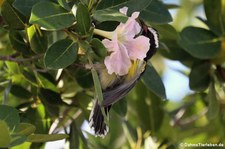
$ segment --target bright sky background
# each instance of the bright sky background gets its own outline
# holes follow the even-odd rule
[[[177,61],[165,60],[165,63],[167,67],[164,72],[164,74],[162,77],[166,90],[167,98],[170,100],[176,100],[174,101],[182,100],[182,99],[187,93],[191,93],[191,91],[189,88],[189,81],[187,77],[183,74],[180,72],[188,71],[190,70],[179,62]]]
[[[184,74],[180,73],[184,71],[188,71],[190,70],[178,61],[165,60],[165,63],[167,67],[162,77],[166,90],[168,100],[177,101],[184,99],[182,98],[189,93],[191,93],[191,91],[189,87],[189,81],[187,77]],[[195,15],[198,16],[205,18],[205,16],[202,5],[200,6],[197,11]],[[164,3],[172,4],[176,4],[179,5],[180,0],[163,0]],[[177,9],[173,9],[169,11],[174,19],[175,18]],[[196,19],[194,19],[194,25],[202,25],[201,22]]]

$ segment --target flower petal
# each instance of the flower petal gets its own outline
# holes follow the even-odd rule
[[[103,39],[102,42],[105,47],[109,52],[118,51],[119,50],[118,43],[117,35],[118,34],[114,33],[113,34],[112,40],[107,39]]]
[[[138,59],[143,60],[145,58],[148,51],[150,47],[150,45],[149,38],[148,38],[144,36],[140,36],[134,39],[128,40],[124,43],[124,44],[128,51],[128,56],[129,54],[130,59],[134,60]]]
[[[128,55],[127,50],[124,46],[125,45],[118,45],[119,49],[116,50],[109,55],[111,56],[107,56],[104,61],[105,64],[109,74],[116,73],[114,74],[121,75],[119,76],[125,75],[127,74],[129,69],[131,65],[131,61]]]
[[[135,19],[139,16],[139,12],[134,12],[128,19],[126,23],[120,23],[117,27],[115,31],[113,33],[111,40],[107,39],[105,39],[102,41],[104,45],[110,53],[110,55],[105,58],[104,63],[107,69],[109,74],[113,74],[114,73],[121,76],[127,74],[131,66],[131,60],[135,60],[139,59],[142,60],[145,58],[150,46],[149,38],[148,38],[144,36],[140,36],[136,37],[140,32],[141,28],[140,24]],[[120,12],[126,14],[128,9],[129,8],[125,7],[121,9],[120,8]]]
[[[125,37],[133,38],[134,37],[139,33],[140,33],[141,29],[141,27],[139,23],[135,20],[138,17],[139,13],[140,12],[135,12],[131,15],[133,16],[131,18],[130,16],[125,24],[123,23],[121,23],[117,26],[116,30],[118,37],[118,38],[123,39]]]
[[[120,12],[126,15],[127,15],[128,7],[124,6],[126,7],[124,7],[118,10],[120,11]]]
[[[102,41],[102,42],[106,49],[110,52],[117,51],[118,49],[118,47],[117,42],[108,40],[109,39],[105,39],[103,40]]]
[[[138,17],[140,13],[141,12],[133,12],[130,18],[134,19],[138,18]]]

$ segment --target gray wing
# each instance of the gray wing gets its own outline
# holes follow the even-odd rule
[[[103,94],[103,100],[104,98],[102,105],[104,107],[106,107],[113,104],[121,99],[134,87],[140,76],[139,74],[138,76],[128,82],[127,82],[116,87],[109,90],[104,91]]]

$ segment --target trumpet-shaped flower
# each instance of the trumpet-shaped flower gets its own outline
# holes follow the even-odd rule
[[[128,19],[125,23],[120,23],[110,36],[107,37],[110,39],[105,39],[102,41],[104,45],[107,49],[110,54],[110,55],[105,58],[104,63],[107,69],[109,74],[115,73],[116,74],[121,76],[127,74],[132,63],[131,61],[134,60],[134,61],[138,59],[142,60],[145,58],[150,46],[149,38],[146,37],[141,35],[142,36],[137,36],[140,32],[141,31],[141,27],[139,23],[135,20],[139,17],[139,12],[134,12]],[[120,12],[126,14],[128,9],[129,8],[125,7],[121,9],[120,8]]]

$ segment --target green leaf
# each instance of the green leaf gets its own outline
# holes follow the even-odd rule
[[[26,136],[20,136],[14,135],[16,136],[12,135],[11,144],[10,142],[10,147],[17,146],[25,142],[27,138]]]
[[[30,26],[27,30],[28,39],[30,44],[30,46],[33,52],[34,51],[36,53],[44,53],[46,50],[48,46],[48,41],[47,37],[44,32],[43,32],[38,28],[34,25]]]
[[[70,126],[70,131],[71,129],[69,136],[70,134],[69,138],[70,146],[71,149],[73,148],[76,149],[74,148],[79,148],[80,143],[79,138],[78,132],[79,134],[79,132],[75,122],[73,122]]]
[[[59,106],[63,106],[64,104],[64,103],[61,98],[60,94],[51,90],[47,89],[41,88],[38,95],[40,99],[45,107],[45,108],[49,115],[53,117],[54,115],[54,117],[59,115]]]
[[[16,62],[14,62],[6,61],[5,63],[8,69],[8,72],[14,74],[20,74],[21,72],[20,73],[20,68]]]
[[[180,33],[181,39],[180,37],[179,43],[184,49],[184,50],[190,54],[194,57],[201,59],[208,59],[213,58],[217,56],[220,50],[220,42],[217,36],[216,36],[211,32],[207,30],[202,28],[192,27],[187,27]]]
[[[168,10],[169,9],[176,9],[180,8],[180,5],[174,4],[170,3],[172,4],[165,4]]]
[[[128,17],[125,15],[121,13],[117,10],[111,9],[105,9],[103,10],[98,10],[93,13],[93,15],[94,19],[100,22],[109,21],[116,21],[125,23],[127,21]]]
[[[49,117],[49,114],[47,117],[46,106],[45,108],[43,104],[42,104],[38,104],[40,105],[36,105],[38,106],[34,108],[29,107],[27,111],[21,115],[21,119],[26,122],[29,123],[33,124],[36,128],[35,134],[36,133],[48,133],[51,123],[51,121]]]
[[[160,36],[161,39],[163,40],[167,39],[168,41],[168,39],[173,40],[177,40],[178,36],[178,34],[176,30],[172,25],[168,24],[163,24],[165,25],[153,25],[154,28],[159,32]]]
[[[178,60],[182,62],[189,61],[193,61],[194,59],[190,54],[185,51],[178,45],[177,40],[173,40],[173,39],[171,40],[169,39],[167,40],[164,39],[162,40],[166,47],[160,47],[160,50],[157,51],[161,53],[159,54],[161,54],[165,57],[173,60]]]
[[[103,97],[101,85],[97,72],[95,69],[91,69],[93,79],[94,83],[95,93],[96,98],[100,104],[101,103],[103,102]],[[107,116],[106,116],[104,108],[102,106],[101,111],[104,117],[105,123],[107,124],[109,123],[108,120]]]
[[[46,1],[44,1],[37,3],[32,9],[32,11],[31,16],[29,22],[32,24],[37,24],[49,30],[58,30],[69,27],[72,25],[75,20],[75,19],[74,15],[70,12],[66,10],[59,5],[55,3]]]
[[[1,120],[5,121],[10,129],[11,130],[12,130],[17,126],[19,125],[20,119],[18,112],[15,108],[5,105],[0,105],[0,120]]]
[[[21,86],[16,84],[15,84],[13,85],[12,86],[10,92],[12,94],[17,97],[21,98],[22,99],[28,99],[32,97],[31,91],[30,93],[28,90]]]
[[[68,66],[74,62],[76,60],[77,56],[78,47],[76,43],[69,39],[65,39],[58,41],[53,44],[47,51],[44,58],[45,66],[48,68],[58,69],[67,67]]]
[[[20,123],[17,127],[15,131],[16,136],[17,135],[28,136],[35,132],[36,128],[34,125],[27,123]]]
[[[68,138],[68,135],[66,134],[51,134],[47,135],[43,134],[36,134],[28,136],[27,140],[28,142],[39,143],[44,142],[55,141],[63,139]]]
[[[102,0],[100,4],[100,6],[98,6],[98,10],[102,10],[113,9],[117,11],[120,11],[118,10],[124,7],[128,7],[128,15],[130,15],[133,13],[131,12],[139,11],[139,12],[144,10],[146,8],[151,4],[152,0],[145,0],[137,1],[139,0],[119,1],[121,0],[116,1],[106,0]]]
[[[105,58],[107,55],[107,50],[100,40],[96,38],[93,38],[91,41],[91,45],[93,50],[97,56],[101,58]]]
[[[4,0],[2,5],[1,8],[1,12],[2,16],[7,23],[11,29],[22,29],[26,26],[25,25],[22,18],[18,13],[13,7],[12,4],[13,0]]]
[[[147,88],[150,90],[159,97],[163,99],[166,99],[166,94],[164,85],[159,75],[152,65],[148,65],[147,64],[146,69],[142,77],[142,79]]]
[[[84,88],[88,88],[93,87],[93,81],[91,72],[89,70],[82,68],[80,68],[76,71],[75,75],[75,79],[76,77],[77,82],[80,86]]]
[[[168,23],[172,21],[172,18],[168,10],[165,5],[161,2],[157,0],[129,0],[131,1],[127,1],[118,5],[114,5],[108,8],[110,8],[118,11],[119,9],[124,7],[124,6],[128,7],[128,16],[132,15],[131,14],[131,13],[136,11],[140,12],[140,16],[139,17],[145,22],[149,24],[153,23],[156,24],[164,24]]]
[[[13,3],[13,7],[15,8],[21,13],[25,16],[28,17],[30,16],[32,7],[34,7],[32,6],[41,0],[15,0]]]
[[[67,0],[57,0],[60,5],[67,10],[70,11],[71,9],[68,3],[67,4]]]
[[[103,101],[103,97],[101,85],[98,75],[95,69],[91,69],[93,79],[94,83],[95,90],[97,98],[101,104]]]
[[[204,8],[207,19],[207,23],[208,25],[211,29],[213,31],[218,35],[224,34],[225,32],[225,16],[224,1],[222,0],[216,0],[218,1],[212,0],[204,0]]]
[[[18,31],[12,30],[9,32],[9,37],[10,41],[13,46],[13,47],[16,51],[20,52],[24,55],[25,55],[29,54],[29,50],[22,36]]]
[[[121,4],[126,2],[128,0],[119,0],[113,1],[115,0],[111,1],[113,0],[101,0],[101,1],[97,7],[97,10],[107,9],[108,8],[112,8],[114,6],[121,5]]]
[[[23,73],[24,78],[33,85],[36,86],[38,86],[36,77],[33,71],[29,71],[23,70],[22,75]]]
[[[50,78],[44,76],[43,74],[38,73],[36,74],[38,81],[39,85],[43,88],[52,90],[53,91],[57,92],[58,90],[55,84],[53,84],[55,83],[51,81]]]
[[[140,18],[144,20],[144,22],[148,23],[149,24],[153,23],[156,24],[164,24],[168,23],[172,21],[172,17],[169,12],[165,5],[160,1],[156,0],[152,0],[149,6],[142,11],[141,10],[140,17]]]
[[[0,137],[1,138],[0,141],[0,147],[3,148],[7,148],[9,145],[11,141],[10,133],[7,125],[5,121],[4,120],[0,120],[0,126],[1,130]]]
[[[53,106],[60,105],[64,104],[59,93],[53,91],[48,89],[41,88],[39,94],[41,95],[42,99],[46,101],[47,104],[48,102],[48,104]]]
[[[192,90],[201,91],[203,91],[208,88],[209,85],[211,80],[210,73],[210,63],[206,62],[202,62],[204,63],[195,64],[193,65],[190,73],[189,80],[190,80],[189,85]]]
[[[216,118],[219,114],[220,108],[220,104],[217,98],[217,94],[214,86],[214,83],[211,83],[210,86],[209,91],[207,97],[206,97],[209,104],[208,107],[207,118],[210,120],[212,120]]]
[[[85,35],[89,32],[91,24],[90,16],[88,11],[87,7],[80,3],[77,8],[76,15],[77,23],[76,25],[78,33],[83,34],[81,35]]]
[[[144,130],[151,130],[151,132],[157,132],[157,130],[159,130],[162,123],[164,114],[162,113],[164,112],[163,107],[163,101],[156,95],[150,91],[149,92],[147,87],[146,89],[146,85],[144,85],[143,81],[139,81],[134,88],[128,95],[127,99],[129,99],[129,108],[130,108],[136,113],[131,112],[128,112],[128,117],[132,117],[134,118],[132,119],[137,122],[141,125],[143,131]],[[132,115],[132,113],[135,115],[133,116]],[[160,114],[160,118],[159,116]]]

